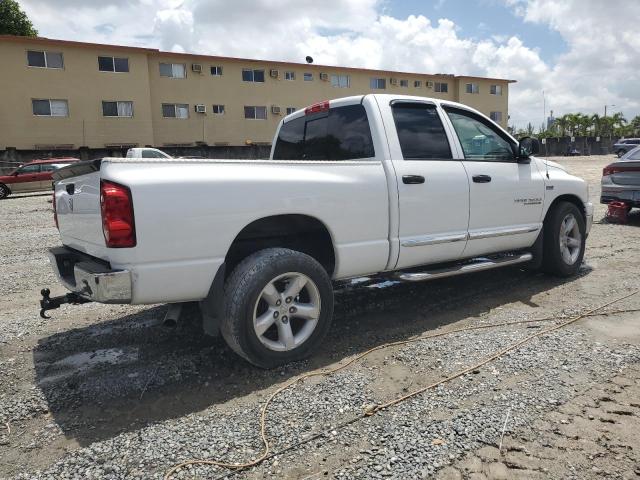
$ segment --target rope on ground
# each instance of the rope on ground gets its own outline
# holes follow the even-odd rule
[[[233,463],[216,460],[198,459],[191,459],[172,466],[165,475],[164,479],[168,480],[179,470],[187,466],[202,465],[214,466],[234,470],[241,470],[258,465],[271,456],[271,449],[266,430],[266,418],[268,407],[280,393],[308,378],[332,375],[346,368],[374,352],[380,350],[453,334],[463,332],[495,328],[506,326],[550,321],[563,319],[555,316],[537,319],[503,322],[494,324],[464,327],[423,335],[410,339],[382,344],[357,355],[343,364],[330,369],[323,369],[306,373],[289,381],[274,391],[267,399],[261,410],[260,417],[260,434],[263,445],[263,452],[256,459],[243,463]],[[626,309],[596,314],[596,312],[639,293],[639,289],[558,324],[530,335],[519,341],[499,351],[482,361],[459,371],[443,379],[382,404],[371,405],[365,408],[364,414],[349,421],[350,424],[361,418],[371,416],[380,411],[391,407],[409,399],[480,368],[515,350],[534,339],[563,328],[586,317],[639,311],[640,309]],[[290,450],[301,442],[295,445],[284,449],[284,451]],[[323,435],[319,433],[314,438]]]

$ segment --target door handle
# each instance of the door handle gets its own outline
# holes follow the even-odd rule
[[[482,174],[484,175],[476,175],[472,177],[474,183],[488,183],[492,181],[491,176]]]
[[[425,180],[424,176],[418,175],[402,175],[402,180],[404,184],[422,184],[426,181]]]

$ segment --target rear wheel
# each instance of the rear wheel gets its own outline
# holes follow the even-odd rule
[[[8,187],[2,184],[0,184],[0,199],[6,198],[9,194],[10,193]]]
[[[543,271],[562,277],[567,277],[575,274],[581,265],[584,256],[586,235],[584,218],[577,206],[569,202],[559,202],[547,216],[544,223],[544,238]]]
[[[328,331],[333,313],[333,294],[331,282],[326,271],[315,259],[303,253],[283,248],[274,248],[256,252],[245,259],[235,268],[225,284],[225,304],[220,326],[223,337],[233,350],[253,364],[263,368],[270,368],[307,357],[316,349]]]

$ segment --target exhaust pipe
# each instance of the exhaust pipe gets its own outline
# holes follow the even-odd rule
[[[170,304],[168,309],[165,315],[162,325],[167,328],[176,328],[180,319],[182,313],[183,305],[182,303],[176,303],[174,304]]]

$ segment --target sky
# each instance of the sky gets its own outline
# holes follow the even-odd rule
[[[510,124],[522,129],[529,121],[537,128],[552,109],[556,117],[568,112],[599,113],[621,111],[629,120],[640,112],[640,0],[232,0],[19,0],[42,37],[158,48],[162,50],[300,62],[309,54],[317,64],[386,69],[422,73],[446,73],[516,79],[510,87],[509,103]]]

